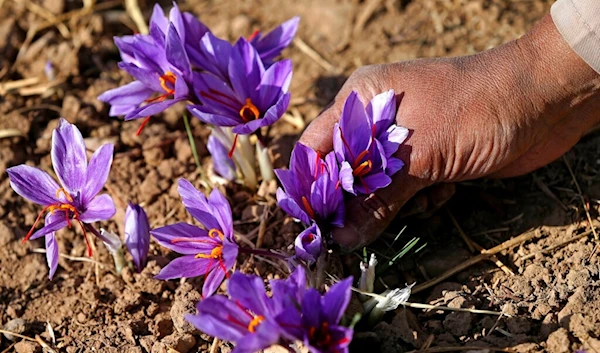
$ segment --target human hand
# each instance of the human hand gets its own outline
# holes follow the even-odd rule
[[[394,177],[391,185],[370,195],[353,198],[347,205],[346,226],[333,231],[334,240],[348,251],[368,244],[381,233],[405,203],[423,189],[436,184],[437,191],[428,198],[423,194],[417,198],[421,204],[427,200],[433,203],[442,202],[454,191],[443,184],[489,176],[494,177],[509,177],[524,174],[547,164],[568,151],[584,133],[600,121],[600,77],[568,47],[547,15],[527,36],[497,48],[471,56],[437,59],[423,59],[407,62],[363,67],[353,73],[337,95],[332,104],[311,123],[300,139],[303,143],[324,154],[332,150],[332,134],[334,125],[339,119],[345,99],[352,90],[357,91],[364,104],[378,93],[391,89],[397,92],[398,109],[396,123],[409,129],[411,134],[396,154],[407,164]]]

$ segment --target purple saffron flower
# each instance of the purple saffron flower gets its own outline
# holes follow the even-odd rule
[[[277,169],[275,172],[283,187],[277,190],[277,198],[279,206],[290,215],[309,225],[313,221],[324,231],[329,230],[331,226],[342,227],[345,215],[345,209],[342,190],[338,174],[338,166],[333,152],[329,153],[324,160],[312,149],[298,142],[292,153],[289,170]]]
[[[194,98],[192,91],[192,69],[184,42],[185,33],[181,32],[184,25],[177,21],[173,21],[167,25],[163,23],[159,24],[151,23],[151,35],[138,35],[115,38],[115,43],[121,52],[122,60],[118,66],[137,80],[99,95],[98,99],[111,105],[110,116],[125,115],[125,120],[129,120],[152,116],[163,111],[177,102]]]
[[[256,49],[244,39],[240,38],[232,48],[227,67],[229,82],[223,80],[213,74],[205,72],[194,76],[194,88],[202,105],[192,105],[188,106],[189,111],[202,121],[219,126],[232,126],[234,134],[250,134],[262,127],[270,125],[277,121],[285,112],[289,104],[290,96],[288,90],[292,75],[292,65],[290,60],[279,61],[266,69]]]
[[[291,42],[296,33],[298,27],[299,17],[294,17],[280,25],[264,36],[258,30],[248,37],[248,41],[256,50],[266,69],[270,67],[281,53]],[[215,75],[225,82],[229,82],[229,74],[228,70],[232,49],[232,44],[215,36],[212,33],[208,32],[202,37],[199,49],[199,59],[191,59],[197,57],[190,55],[191,62],[196,66]]]
[[[308,228],[298,235],[295,240],[295,251],[296,257],[310,264],[314,263],[324,250],[325,248],[322,240],[321,233],[317,225],[313,224]]]
[[[255,31],[248,39],[258,52],[263,62],[266,67],[270,66],[281,53],[292,41],[297,31],[300,18],[298,17],[294,17],[280,25],[264,36],[259,30]]]
[[[312,288],[307,290],[302,299],[301,307],[302,315],[303,337],[296,337],[304,342],[311,352],[321,353],[348,352],[348,347],[352,339],[353,333],[353,329],[338,325],[349,303],[351,296],[351,292],[352,276],[332,286],[327,293],[322,296],[316,289]]]
[[[205,276],[203,288],[203,297],[207,297],[213,294],[218,288],[235,264],[238,253],[238,247],[234,239],[231,210],[228,202],[225,198],[217,189],[213,190],[208,199],[188,181],[184,179],[179,179],[179,193],[188,212],[206,228],[204,229],[185,223],[179,223],[152,230],[151,233],[158,242],[163,246],[184,255],[175,259],[165,266],[155,278],[164,280],[176,278],[188,278],[200,276]]]
[[[237,175],[236,170],[236,166],[234,160],[228,156],[229,149],[223,145],[217,137],[210,135],[208,139],[207,148],[211,155],[213,160],[213,164],[215,172],[224,178],[230,181],[235,179]]]
[[[197,305],[198,314],[184,316],[190,323],[206,334],[236,343],[233,353],[257,352],[279,342],[283,333],[277,321],[280,307],[274,298],[269,298],[266,294],[263,281],[260,277],[235,272],[228,281],[228,290],[229,298],[219,295],[202,300]]]
[[[389,90],[374,97],[365,108],[356,92],[352,92],[348,97],[345,103],[340,120],[334,127],[334,149],[338,162],[342,164],[339,173],[342,187],[347,191],[353,194],[368,194],[378,189],[388,186],[391,182],[391,176],[400,170],[404,165],[403,161],[393,156],[408,135],[408,129],[395,125],[396,105],[395,94],[393,90]]]
[[[160,41],[164,38],[170,24],[174,25],[181,38],[192,65],[198,67],[203,67],[202,58],[199,51],[199,43],[201,39],[206,33],[210,33],[209,28],[195,17],[192,13],[184,12],[180,11],[176,2],[174,0],[168,19],[159,4],[155,4],[150,21],[150,35]]]
[[[15,166],[7,170],[10,180],[10,184],[17,194],[30,201],[44,206],[32,227],[23,241],[39,238],[45,236],[47,251],[47,258],[50,269],[50,280],[55,273],[58,261],[58,248],[55,236],[55,232],[65,227],[71,227],[73,219],[81,226],[87,246],[88,255],[91,256],[92,250],[87,236],[86,229],[93,231],[95,235],[100,236],[98,232],[86,225],[91,223],[110,219],[116,211],[112,198],[106,194],[98,195],[108,178],[113,155],[113,144],[102,145],[92,156],[88,163],[84,141],[80,132],[75,125],[69,123],[61,117],[58,127],[53,131],[51,156],[54,170],[60,182],[61,186],[47,173],[39,169],[25,165]],[[37,225],[46,211],[45,226],[34,232]]]
[[[126,210],[125,221],[125,243],[133,259],[134,263],[139,273],[145,267],[149,250],[150,240],[150,230],[149,221],[146,213],[142,207],[136,204],[130,203],[129,204]]]

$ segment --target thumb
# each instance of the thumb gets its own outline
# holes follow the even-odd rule
[[[341,115],[342,105],[334,101],[326,108],[321,113],[317,118],[310,123],[301,136],[299,140],[300,142],[318,152],[322,155],[329,153],[333,148],[333,130]]]
[[[367,245],[374,241],[385,229],[394,218],[402,206],[420,190],[430,184],[424,180],[408,175],[407,171],[407,166],[394,177],[392,184],[369,195],[363,195],[354,197],[346,202],[346,213],[345,226],[342,228],[337,228],[333,230],[332,235],[335,242],[345,251],[349,252]]]

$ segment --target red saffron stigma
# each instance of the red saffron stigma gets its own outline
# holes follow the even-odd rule
[[[147,116],[139,127],[137,131],[136,132],[136,136],[140,136],[141,133],[144,128],[148,123],[151,117],[152,116]]]
[[[234,151],[236,147],[238,138],[239,135],[237,133],[234,138],[234,140],[231,148],[229,152],[228,153],[228,157],[231,159],[233,157]]]
[[[260,32],[260,30],[256,29],[258,30],[256,30],[249,36],[248,36],[247,40],[250,41],[252,41]]]
[[[305,210],[312,219],[315,219],[315,214],[310,204],[305,196],[302,196],[302,202],[305,208]]]

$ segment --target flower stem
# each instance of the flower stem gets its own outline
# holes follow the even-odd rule
[[[210,193],[211,189],[212,189],[208,180],[201,165],[199,156],[197,150],[190,122],[187,113],[184,113],[183,116],[184,123],[190,145],[194,159],[196,165],[203,185],[206,189],[206,193]]]
[[[285,260],[290,257],[289,255],[279,254],[281,253],[276,253],[266,249],[255,249],[243,247],[240,247],[239,250],[240,252],[244,253],[257,255],[271,257],[283,260]]]
[[[260,139],[256,143],[256,152],[260,170],[263,181],[269,181],[274,180],[274,175],[273,166],[268,152],[268,148],[267,148]]]
[[[183,118],[185,127],[188,137],[193,156],[198,169],[199,169],[202,174],[203,174],[202,169],[195,142],[191,128],[191,127],[187,113],[183,113]]]

